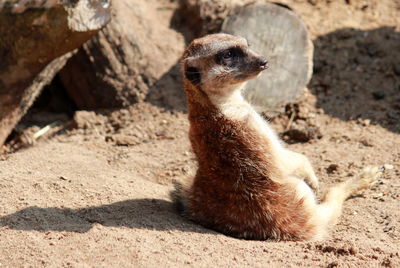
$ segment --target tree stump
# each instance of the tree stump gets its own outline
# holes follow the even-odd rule
[[[112,21],[97,35],[80,49],[77,54],[72,57],[60,73],[61,80],[66,90],[79,109],[120,108],[145,100],[150,88],[177,63],[184,50],[184,37],[169,27],[173,11],[172,7],[165,6],[158,0],[118,0],[113,3]]]
[[[110,20],[109,5],[108,1],[102,0],[65,0],[61,1],[55,0],[0,0],[0,149],[9,134],[37,97],[44,85],[50,82],[53,77],[62,67],[71,53],[65,54],[80,46],[91,37]]]
[[[263,73],[260,77],[248,83],[244,94],[246,99],[255,106],[258,111],[273,114],[282,111],[282,106],[288,103],[295,101],[301,94],[311,77],[312,71],[313,46],[305,26],[299,17],[294,12],[287,8],[271,3],[256,3],[238,8],[224,20],[222,31],[228,33],[245,37],[249,42],[252,48],[269,60],[269,69]]]

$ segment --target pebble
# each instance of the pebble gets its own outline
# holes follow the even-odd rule
[[[375,100],[381,100],[385,98],[386,94],[382,91],[376,91],[372,93],[373,96]]]
[[[399,115],[396,113],[389,112],[386,114],[389,119],[398,120],[400,120],[400,115]]]
[[[394,166],[390,164],[384,164],[383,167],[385,170],[390,170],[394,169]]]
[[[339,169],[339,165],[335,164],[332,164],[327,167],[329,168],[326,168],[327,173],[330,174],[335,172]]]
[[[400,66],[396,65],[397,66],[393,66],[393,70],[396,75],[399,76],[400,76]]]
[[[363,126],[369,126],[371,124],[371,120],[369,119],[364,119],[364,120],[360,118],[356,121]]]
[[[376,193],[378,194],[373,194],[371,195],[373,199],[378,199],[382,197],[383,197],[383,193]]]
[[[369,119],[365,119],[363,122],[364,126],[369,126],[371,122],[371,120]]]

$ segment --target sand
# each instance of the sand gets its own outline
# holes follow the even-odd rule
[[[56,133],[40,139],[31,146],[7,155],[0,162],[0,267],[379,267],[400,267],[400,70],[398,74],[400,54],[400,1],[280,1],[290,4],[302,17],[310,30],[315,46],[314,75],[302,99],[284,114],[271,120],[271,124],[288,143],[288,147],[309,157],[321,181],[320,198],[328,186],[355,174],[365,166],[387,164],[388,169],[376,186],[346,201],[343,215],[326,240],[317,242],[248,241],[232,238],[204,228],[180,216],[174,208],[169,196],[172,180],[184,181],[195,170],[195,162],[187,136],[188,125],[186,108],[180,84],[173,87],[157,101],[138,104],[120,111],[76,112],[73,123]],[[296,113],[289,128],[317,129],[318,135],[313,135],[305,142],[284,134],[292,113]],[[51,117],[44,112],[41,117]],[[32,120],[32,113],[25,120]]]

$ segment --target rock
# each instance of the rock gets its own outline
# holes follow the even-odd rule
[[[94,113],[96,112],[90,111],[76,111],[73,118],[74,127],[82,129],[90,129],[97,125],[104,125],[106,120],[105,116]]]
[[[361,139],[360,142],[363,146],[368,147],[372,147],[374,146],[372,142],[366,139]]]
[[[104,3],[109,1],[67,0],[61,1],[47,0],[34,0],[30,1],[20,0],[3,0],[0,4],[0,34],[1,38],[0,47],[0,147],[20,119],[27,111],[46,84],[50,82],[54,76],[64,65],[67,59],[73,54],[68,53],[80,46],[90,38],[110,20],[109,9],[103,7]]]
[[[389,119],[397,121],[400,121],[400,114],[392,112],[387,112],[386,114]]]
[[[327,173],[330,174],[337,172],[339,168],[339,165],[335,164],[330,164],[326,169]]]
[[[117,134],[113,136],[113,140],[117,146],[129,146],[136,145],[140,143],[140,141],[138,138],[121,134]]]
[[[295,143],[299,142],[304,143],[314,139],[318,139],[322,138],[322,135],[319,128],[315,126],[293,124],[290,129],[284,132],[283,135],[284,140],[289,143]]]
[[[126,107],[134,103],[143,101],[147,96],[151,88],[162,76],[167,74],[172,67],[177,64],[183,52],[185,44],[183,36],[170,28],[170,17],[164,14],[166,9],[160,2],[153,0],[148,1],[142,0],[119,0],[113,2],[113,8],[112,21],[97,35],[83,46],[70,60],[60,73],[61,80],[66,90],[79,109],[116,108]]]
[[[359,118],[358,120],[357,118],[357,123],[362,125],[363,126],[369,126],[371,124],[371,120],[369,119],[363,119]]]
[[[400,66],[398,65],[394,65],[393,68],[393,72],[398,76],[400,76]]]
[[[306,28],[299,16],[287,8],[271,3],[257,3],[238,8],[230,15],[226,19],[222,27],[222,31],[228,33],[245,37],[249,42],[253,49],[269,59],[269,64],[270,68],[266,71],[258,78],[249,82],[245,92],[245,96],[255,107],[258,111],[262,112],[273,113],[277,111],[282,111],[282,106],[290,102],[293,102],[300,96],[311,77],[313,68],[312,69],[313,46]]]
[[[384,170],[390,170],[394,169],[394,166],[390,164],[384,164],[383,166]]]
[[[247,1],[235,0],[191,0],[180,0],[181,8],[180,12],[185,21],[190,27],[193,32],[198,36],[204,35],[206,34],[219,32],[224,20],[229,13],[233,8],[242,4]]]
[[[384,99],[386,95],[385,92],[381,91],[376,91],[372,93],[372,97],[373,96],[375,100],[380,100]]]
[[[319,130],[319,128],[315,127],[311,127],[304,131],[297,129],[292,129],[286,132],[286,134],[290,137],[292,142],[308,142],[314,139],[320,139],[322,136]]]

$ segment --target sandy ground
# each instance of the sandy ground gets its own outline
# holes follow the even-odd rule
[[[310,30],[315,45],[314,76],[302,100],[287,109],[285,114],[272,120],[272,124],[288,143],[289,148],[305,154],[310,158],[321,181],[321,197],[328,186],[355,174],[366,165],[387,164],[391,167],[373,188],[347,201],[340,223],[334,227],[329,238],[320,242],[294,242],[248,241],[231,238],[196,225],[178,215],[169,198],[172,180],[185,180],[196,166],[187,137],[188,124],[183,94],[178,84],[160,97],[124,110],[109,112],[76,112],[72,125],[54,135],[40,140],[32,146],[9,155],[0,162],[0,267],[380,267],[400,267],[400,32],[400,1],[348,1],[280,1],[290,4],[302,17]],[[319,134],[312,135],[304,142],[284,130],[299,129]],[[41,118],[53,118],[57,116],[44,113],[28,115],[25,121]]]

